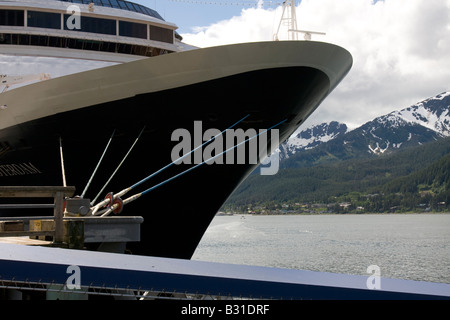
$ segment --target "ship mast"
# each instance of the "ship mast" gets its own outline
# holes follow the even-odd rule
[[[284,0],[282,7],[282,15],[278,27],[277,31],[274,35],[274,40],[277,41],[279,40],[278,36],[280,31],[280,27],[283,25],[288,27],[288,40],[298,40],[298,33],[304,33],[304,40],[311,40],[312,34],[325,35],[325,33],[321,32],[310,31],[304,30],[298,30],[297,23],[296,13],[295,0]]]
[[[288,35],[289,40],[298,40],[298,36],[297,32],[292,31],[297,29],[297,24],[295,4],[295,0],[286,0],[283,2],[282,9],[282,14],[278,27],[276,34],[274,36],[274,40],[279,41],[278,36],[280,29],[281,25],[288,26]]]

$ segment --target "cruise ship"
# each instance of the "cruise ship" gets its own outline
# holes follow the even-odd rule
[[[235,160],[238,152],[225,154],[227,161],[205,161],[203,155],[221,156],[217,149],[211,150],[211,145],[231,129],[236,131],[265,133],[270,151],[289,137],[336,87],[353,66],[351,54],[339,46],[315,41],[278,41],[247,43],[204,48],[196,48],[184,43],[174,23],[166,22],[156,11],[136,3],[120,0],[0,0],[0,59],[39,57],[55,61],[39,74],[6,74],[0,69],[0,186],[48,186],[67,185],[76,187],[78,198],[88,200],[89,210],[80,214],[97,214],[103,212],[124,215],[139,215],[143,217],[140,243],[130,243],[128,249],[134,254],[190,259],[209,224],[222,205],[237,187],[259,164],[268,154],[259,154],[258,161],[250,161],[252,136],[242,141],[236,138],[228,151],[244,145],[245,161]],[[67,74],[55,76],[53,69],[67,59],[79,63],[80,68]],[[94,61],[100,64],[85,71],[81,64]],[[188,133],[193,141],[182,141],[177,132]],[[179,150],[180,145],[189,143],[192,151]],[[107,198],[106,209],[96,206]],[[270,133],[276,129],[276,140]],[[11,210],[0,214],[11,216]],[[16,215],[28,215],[25,210]],[[185,158],[181,161],[175,154]],[[140,197],[127,197],[134,194]]]

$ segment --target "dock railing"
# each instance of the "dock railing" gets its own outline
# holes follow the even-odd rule
[[[0,218],[0,237],[36,236],[44,235],[45,236],[53,236],[53,242],[58,243],[63,242],[64,233],[63,229],[64,207],[63,203],[65,197],[72,197],[75,192],[75,187],[71,186],[0,186],[0,198],[54,198],[53,204],[0,204],[0,209],[12,209],[10,210],[25,208],[29,209],[46,208],[53,208],[54,230],[48,231],[39,231],[25,230],[23,226],[25,221],[29,222],[34,217],[4,217]],[[50,216],[45,219],[53,219]]]

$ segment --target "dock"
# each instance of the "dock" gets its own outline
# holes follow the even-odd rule
[[[16,243],[28,245],[54,246],[75,249],[92,248],[101,251],[122,253],[125,249],[126,243],[140,240],[140,224],[144,222],[141,216],[112,216],[100,217],[87,215],[89,203],[86,199],[71,198],[75,191],[75,187],[31,186],[0,186],[0,198],[46,198],[53,199],[52,203],[24,204],[1,204],[0,209],[8,210],[12,212],[16,209],[53,209],[53,215],[46,216],[6,217],[0,217],[0,243]]]
[[[83,216],[64,216],[60,201],[73,195],[70,189],[46,188],[44,192],[30,189],[34,196],[54,197],[54,217],[19,217],[1,218],[0,241],[0,300],[43,300],[66,299],[87,300],[99,298],[145,300],[241,300],[250,301],[254,299],[273,300],[450,300],[450,284],[381,278],[377,279],[378,286],[370,286],[370,276],[353,275],[208,262],[125,254],[126,243],[140,240],[140,225],[145,221],[139,216],[117,216],[105,217]],[[0,195],[21,196],[27,194],[11,189],[6,191],[0,186]]]
[[[56,292],[60,295],[74,295],[80,299],[88,299],[96,294],[118,298],[157,299],[232,299],[333,300],[411,300],[450,299],[450,284],[445,284],[394,279],[380,279],[380,289],[368,289],[367,284],[368,276],[362,276],[251,266],[143,256],[48,247],[36,247],[1,243],[0,248],[0,288],[30,293],[43,292],[47,298]]]

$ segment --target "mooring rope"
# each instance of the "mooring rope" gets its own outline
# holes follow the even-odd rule
[[[166,180],[149,188],[142,192],[134,195],[124,200],[119,203],[114,204],[100,213],[102,217],[109,215],[112,212],[119,208],[119,206],[123,206],[128,203],[137,199],[144,195],[169,182],[197,168],[206,163],[211,161],[220,156],[257,137],[280,125],[286,121],[287,119],[284,120],[261,132],[252,137],[247,139],[232,147],[194,166]]]
[[[197,150],[212,141],[216,138],[221,135],[228,130],[232,129],[235,126],[243,121],[251,115],[247,113],[247,115],[218,134],[189,152],[172,162],[158,170],[133,185],[125,189],[114,195],[112,199],[109,198],[104,200],[93,206],[92,211],[92,215],[95,215],[100,208],[113,200],[118,198],[124,195],[136,187],[147,181],[156,175],[167,169],[179,161],[180,161],[190,155]]]
[[[115,133],[115,130],[114,130],[104,150],[102,155],[99,160],[96,167],[93,172],[82,194],[81,193],[81,198],[84,198],[84,196],[86,193],[95,175],[101,163],[112,140]]]
[[[126,154],[113,173],[96,196],[91,202],[91,205],[93,205],[109,183],[120,168],[126,159],[133,149],[136,144],[140,138],[143,132],[144,132],[145,126],[143,128]]]
[[[62,172],[62,178],[63,186],[65,187],[67,186],[66,179],[64,163],[63,149],[62,146],[62,139],[63,138],[59,137],[60,151],[61,168]]]

